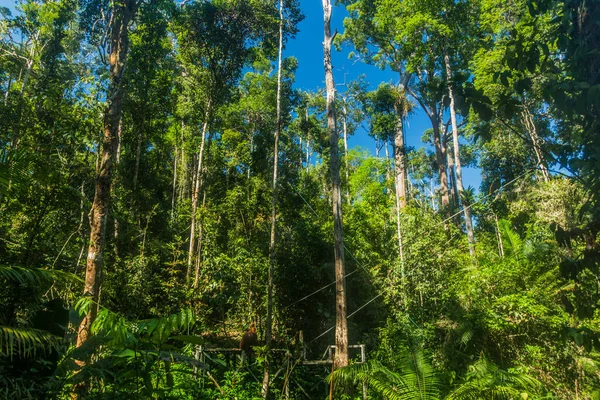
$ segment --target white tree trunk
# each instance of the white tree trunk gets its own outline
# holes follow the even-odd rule
[[[470,205],[464,201],[464,190],[462,180],[462,173],[460,157],[458,133],[458,128],[455,109],[455,104],[451,81],[452,73],[448,54],[446,53],[444,57],[448,82],[448,91],[450,99],[450,109],[453,134],[454,159],[456,175],[456,184],[458,191],[458,197],[462,204],[467,232],[470,255],[474,260],[476,256],[475,249],[475,242]]]
[[[281,84],[282,62],[283,36],[283,0],[280,0],[279,8],[280,8],[278,61],[277,84],[276,113],[276,127],[274,137],[274,157],[272,185],[271,231],[270,235],[269,256],[268,285],[267,290],[267,310],[265,335],[266,355],[264,363],[264,370],[262,386],[262,392],[263,398],[267,399],[269,394],[270,376],[270,362],[271,356],[270,352],[272,340],[273,288],[273,277],[275,262],[276,233],[278,188],[279,138],[281,127]]]

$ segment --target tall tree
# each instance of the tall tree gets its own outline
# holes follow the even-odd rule
[[[467,202],[463,186],[462,171],[459,142],[458,126],[456,112],[454,91],[452,87],[452,71],[449,54],[446,51],[444,58],[446,73],[448,95],[450,100],[449,105],[452,128],[454,161],[455,169],[455,177],[454,181],[457,188],[457,194],[460,202],[463,206],[463,211],[465,218],[465,223],[467,232],[470,254],[473,259],[476,255],[475,250],[475,242],[471,209],[470,204]]]
[[[332,68],[331,55],[331,46],[334,38],[331,34],[331,25],[332,5],[330,0],[322,0],[324,15],[324,61],[327,97],[327,122],[330,146],[330,169],[332,189],[332,195],[334,226],[334,246],[336,289],[336,323],[335,338],[336,348],[334,366],[340,368],[348,365],[348,336],[346,298],[346,288],[344,255],[342,209],[340,176],[339,143],[339,137],[336,124],[335,95],[335,86]]]
[[[349,0],[345,2],[350,15],[344,21],[345,31],[340,41],[350,41],[365,62],[374,64],[382,68],[388,68],[399,74],[398,89],[403,90],[415,98],[430,120],[433,131],[433,143],[435,150],[441,193],[442,207],[449,206],[449,197],[446,148],[446,139],[441,134],[441,123],[444,95],[440,89],[441,71],[431,32],[422,29],[424,24],[434,25],[435,21],[424,15],[422,2],[388,0],[381,2],[370,0]]]
[[[127,56],[128,46],[129,25],[133,21],[139,5],[136,0],[126,0],[113,4],[111,10],[112,14],[110,22],[108,59],[110,70],[110,80],[108,85],[106,97],[107,101],[103,124],[104,123],[100,162],[97,174],[94,198],[90,215],[90,238],[86,266],[84,294],[91,297],[92,304],[80,324],[77,335],[77,347],[81,346],[89,339],[91,332],[91,326],[97,316],[104,261],[105,236],[113,171],[113,161],[117,148],[119,122],[122,116],[122,103],[123,95],[122,78]]]
[[[270,366],[270,356],[269,352],[271,348],[272,338],[273,291],[273,278],[275,263],[277,211],[279,148],[279,139],[281,127],[281,89],[282,63],[284,16],[284,5],[283,0],[279,0],[279,40],[277,66],[276,122],[274,137],[273,160],[272,192],[271,215],[271,225],[269,251],[269,264],[267,288],[267,310],[266,323],[265,342],[267,353],[265,360],[262,387],[262,392],[264,399],[268,398],[269,392]]]

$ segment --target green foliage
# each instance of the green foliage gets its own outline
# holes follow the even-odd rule
[[[113,5],[107,0],[20,1],[14,14],[0,7],[0,377],[1,397],[41,398],[66,397],[82,382],[90,382],[90,398],[259,398],[260,363],[241,368],[233,356],[198,354],[199,347],[235,348],[251,321],[263,335],[269,253],[273,134],[276,126],[278,2],[268,0],[142,1],[130,27],[119,130],[103,250],[102,301],[89,341],[75,349],[73,339],[80,315],[91,308],[90,298],[80,298],[90,236],[88,214],[94,198],[107,99],[107,61]],[[392,162],[355,148],[345,154],[343,192],[350,343],[366,343],[369,361],[336,371],[332,379],[351,384],[366,383],[373,398],[597,398],[600,334],[598,164],[598,1],[498,1],[348,0],[343,32],[336,36],[336,45],[351,44],[361,60],[394,72],[399,80],[392,85],[361,78],[348,84],[336,104],[339,128],[352,136],[363,123],[380,143],[388,142],[418,106],[432,122],[421,134],[424,145],[406,149],[409,200],[400,214],[403,259],[399,257]],[[273,396],[320,397],[327,386],[323,374],[295,363],[301,336],[309,358],[317,358],[334,339],[334,331],[323,334],[335,322],[330,185],[324,92],[295,90],[294,75],[303,58],[283,59],[277,243],[275,257],[274,347],[288,349],[293,360],[274,360]],[[465,191],[475,220],[477,260],[471,260],[462,224],[440,205],[439,182],[450,147],[448,86],[452,88],[458,115],[462,164],[477,167],[484,178],[481,189]],[[297,0],[284,1],[284,41],[294,37],[302,16]],[[189,281],[187,277],[193,191],[199,182],[196,235]],[[198,176],[199,148],[204,138],[203,166]],[[406,345],[406,338],[418,338],[419,350]],[[452,76],[444,68],[447,55]]]
[[[483,399],[489,400],[510,399],[519,399],[540,398],[535,396],[540,394],[541,386],[539,381],[523,372],[511,372],[502,370],[482,356],[479,360],[469,367],[465,380],[458,388],[446,398],[452,400]]]
[[[51,352],[63,339],[45,331],[27,328],[22,328],[4,327],[0,326],[0,347],[2,351],[0,355],[9,357],[12,360],[15,355],[21,358],[28,358],[37,357],[39,352],[46,353]]]
[[[398,365],[394,366],[398,373],[377,361],[373,360],[363,364],[355,364],[336,370],[331,377],[336,384],[347,385],[355,385],[359,383],[365,383],[384,399],[418,399],[422,400],[429,399],[439,399],[439,388],[440,382],[437,374],[422,350],[408,350],[402,356]]]

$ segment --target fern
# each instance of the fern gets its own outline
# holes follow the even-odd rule
[[[0,348],[2,356],[7,356],[12,359],[16,355],[23,358],[35,357],[39,351],[47,353],[56,348],[63,339],[48,332],[41,330],[28,328],[0,327]]]
[[[433,400],[439,398],[439,380],[435,371],[422,351],[418,350],[407,351],[399,365],[400,372],[394,372],[376,360],[370,361],[364,364],[356,364],[336,370],[331,379],[343,385],[357,384],[361,382],[365,383],[373,390],[380,394],[383,398],[391,400]]]
[[[10,357],[11,359],[15,356],[26,358],[33,357],[40,351],[48,353],[57,347],[57,346],[63,339],[46,331],[36,329],[0,326],[0,354]],[[38,286],[42,284],[48,284],[59,281],[81,281],[75,275],[55,270],[34,269],[12,266],[0,266],[0,277],[17,282],[21,284],[32,284]]]
[[[465,382],[446,398],[449,400],[474,400],[485,399],[494,400],[522,398],[531,394],[540,392],[541,386],[540,382],[526,374],[510,372],[501,369],[482,356],[475,364],[471,365],[465,379]]]

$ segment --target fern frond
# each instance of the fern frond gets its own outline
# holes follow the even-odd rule
[[[47,353],[56,348],[63,339],[48,332],[41,330],[28,328],[2,327],[0,329],[0,350],[2,355],[12,358],[16,355],[25,358],[33,357],[40,351]]]
[[[403,357],[400,367],[400,372],[393,371],[374,359],[364,364],[356,364],[336,370],[331,379],[343,385],[356,384],[360,382],[366,383],[370,388],[380,394],[383,398],[391,400],[431,400],[439,398],[439,380],[435,371],[422,351],[414,350],[409,352]]]
[[[526,374],[506,371],[501,369],[482,356],[479,360],[469,367],[465,382],[446,398],[449,400],[465,400],[486,399],[495,400],[520,398],[523,393],[530,394],[539,392],[541,388],[541,383],[534,378]]]

